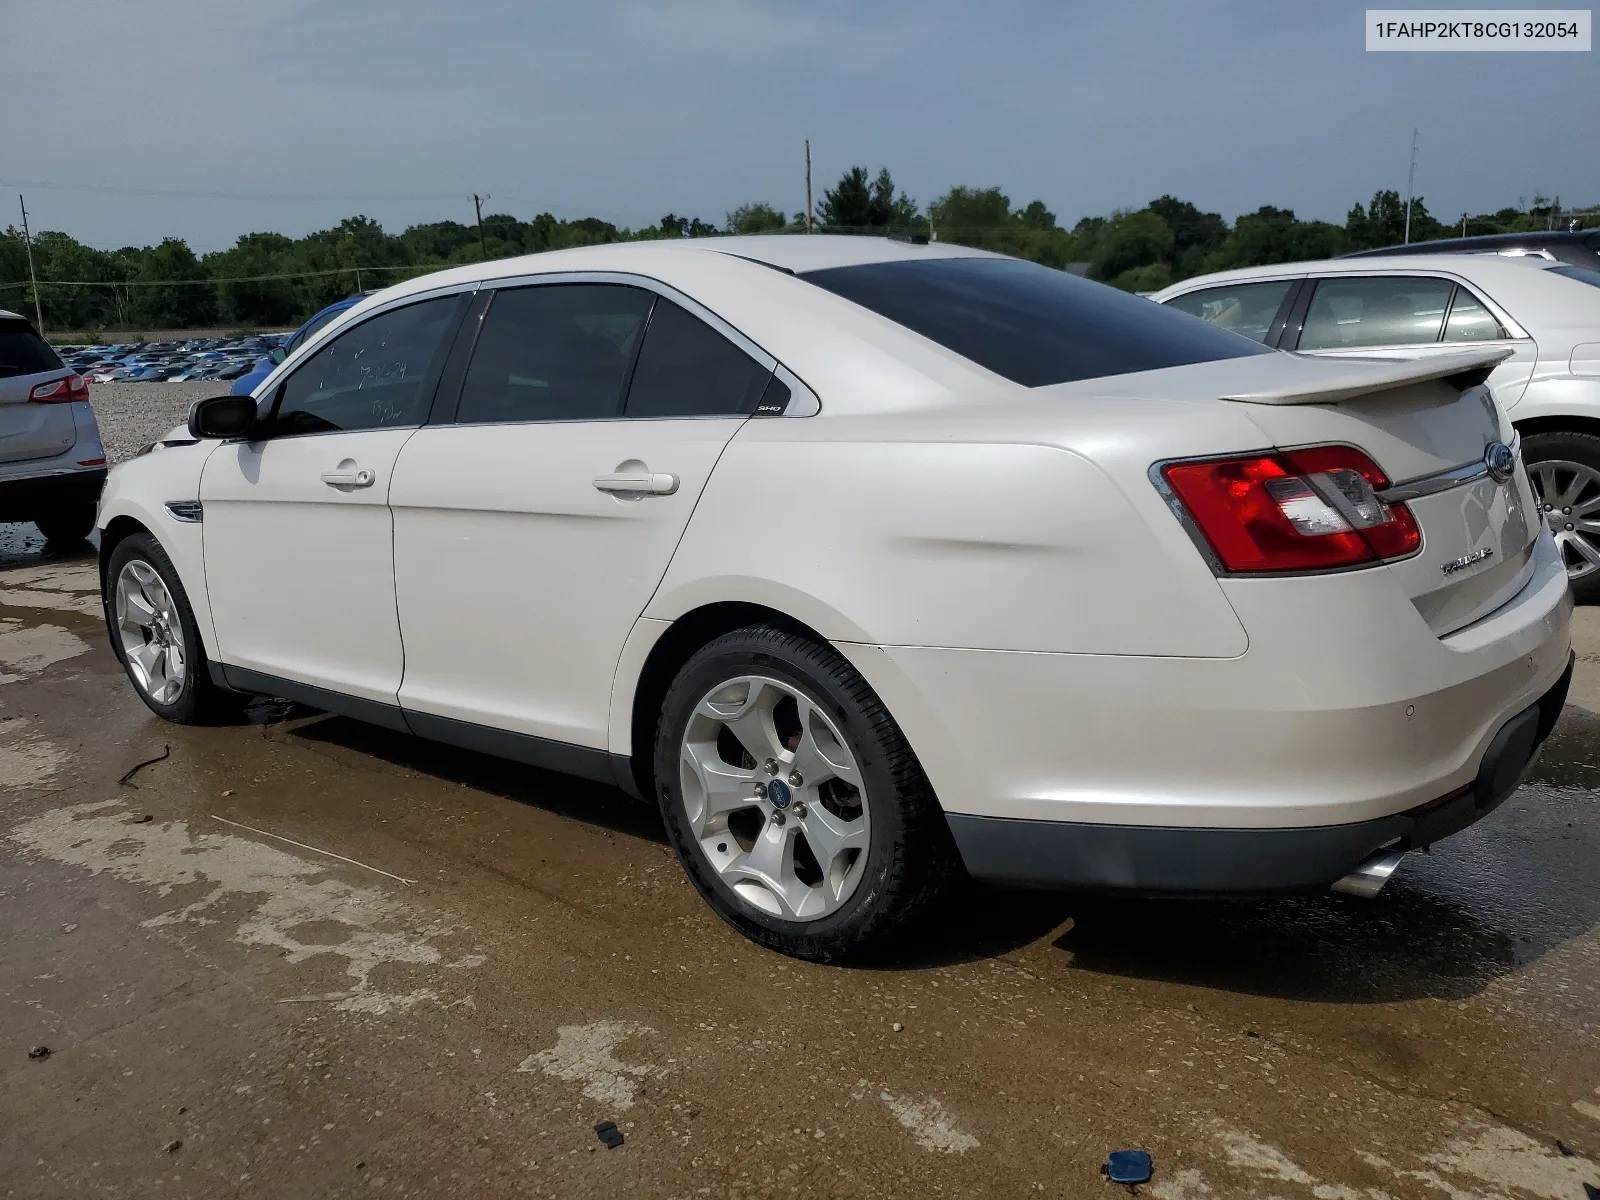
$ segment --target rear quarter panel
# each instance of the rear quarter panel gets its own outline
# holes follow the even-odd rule
[[[849,417],[750,421],[725,450],[646,617],[668,621],[707,602],[744,601],[780,609],[835,641],[1031,651],[1229,657],[1245,652],[1246,635],[1210,571],[1145,475],[1151,462],[1180,445],[1195,453],[1261,438],[1245,421],[1218,435],[1218,415],[1194,405],[1120,401],[1105,406],[1086,399],[1075,406],[1069,431],[1060,418],[1008,420],[954,415],[921,418]]]

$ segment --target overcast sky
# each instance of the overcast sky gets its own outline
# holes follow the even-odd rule
[[[670,212],[718,221],[742,201],[766,200],[791,213],[803,206],[802,139],[811,138],[817,194],[851,164],[888,165],[897,183],[923,204],[957,183],[1001,186],[1018,205],[1039,197],[1066,223],[1171,193],[1231,218],[1267,202],[1335,222],[1380,187],[1404,191],[1412,126],[1422,128],[1416,188],[1438,217],[1496,209],[1543,190],[1570,204],[1600,204],[1600,64],[1591,53],[1365,53],[1361,3],[1195,3],[903,0],[567,0],[0,0],[1,225],[15,221],[15,192],[26,191],[34,229],[64,229],[101,248],[182,235],[199,251],[223,248],[244,231],[308,232],[360,211],[395,231],[422,220],[472,220],[472,192],[489,193],[488,211],[590,215],[637,227]],[[247,199],[50,189],[43,184],[249,195]]]

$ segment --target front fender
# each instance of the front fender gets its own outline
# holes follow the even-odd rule
[[[200,444],[163,448],[115,466],[109,474],[100,501],[96,524],[101,536],[101,575],[120,531],[131,521],[153,535],[172,561],[191,604],[206,654],[215,661],[216,637],[205,581],[203,551],[203,522],[179,521],[165,506],[170,502],[199,500],[199,478],[206,459],[220,443],[206,442]]]

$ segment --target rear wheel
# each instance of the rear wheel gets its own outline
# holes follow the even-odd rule
[[[35,523],[47,541],[60,544],[70,544],[84,541],[94,529],[97,509],[92,505],[79,505],[36,517]]]
[[[658,797],[673,846],[696,888],[721,917],[757,943],[799,958],[825,962],[868,954],[881,948],[926,909],[958,871],[957,859],[941,809],[905,738],[865,681],[831,648],[777,627],[755,626],[724,635],[703,648],[681,669],[664,702],[655,755]]]
[[[1582,433],[1555,432],[1526,435],[1522,441],[1523,456],[1541,512],[1561,551],[1575,597],[1584,602],[1600,601],[1600,437]]]
[[[113,646],[140,698],[157,715],[180,724],[201,724],[231,715],[239,708],[240,697],[213,684],[191,605],[174,565],[158,542],[150,534],[139,533],[117,544],[110,557],[105,577],[104,600]]]

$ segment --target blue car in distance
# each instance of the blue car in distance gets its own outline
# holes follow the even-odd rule
[[[236,380],[231,390],[232,395],[248,395],[280,363],[292,352],[341,313],[364,299],[367,293],[357,293],[331,304],[318,312],[306,322],[283,344],[273,348],[268,354],[256,362],[252,368]]]

